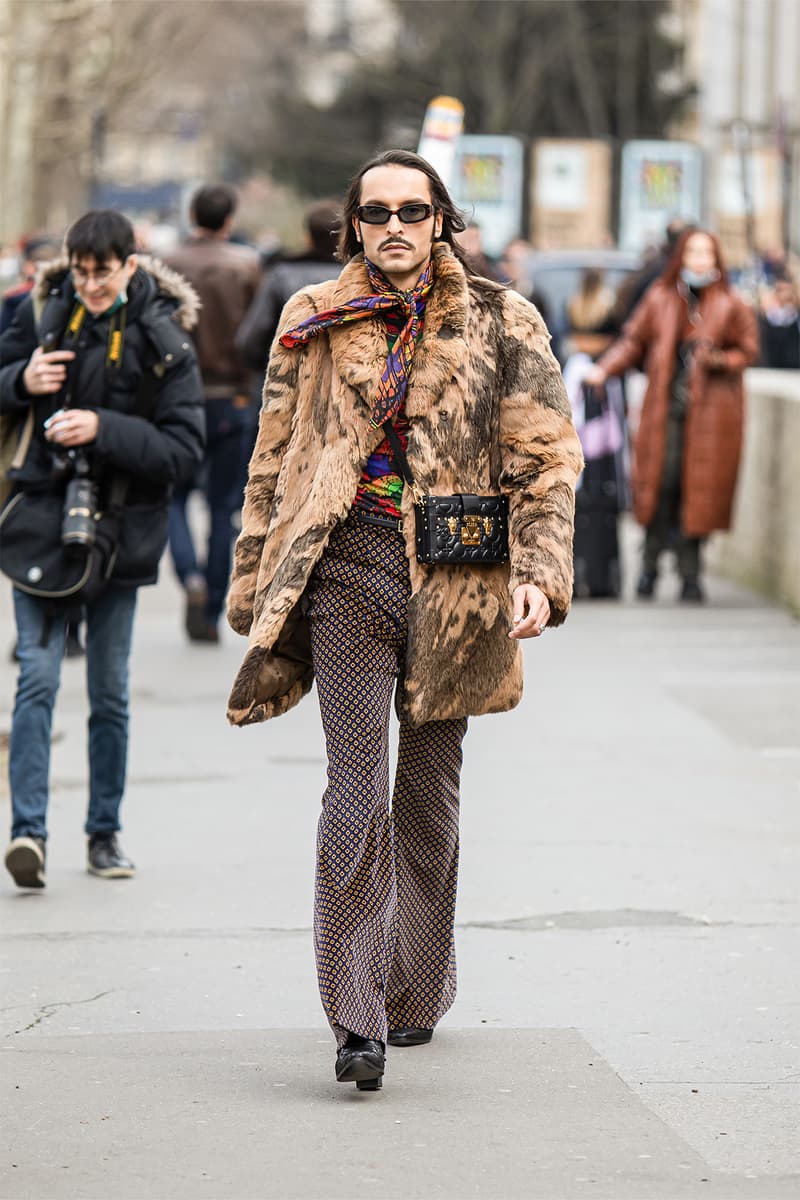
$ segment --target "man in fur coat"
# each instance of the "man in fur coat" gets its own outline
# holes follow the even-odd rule
[[[252,459],[228,605],[230,625],[250,641],[229,699],[229,720],[241,726],[287,712],[316,680],[328,753],[328,783],[319,824],[315,903],[315,945],[322,1002],[337,1041],[336,1078],[371,1090],[381,1086],[386,1042],[403,1047],[427,1042],[456,994],[453,934],[458,852],[458,807],[461,746],[469,715],[504,711],[518,704],[523,686],[520,642],[564,621],[571,600],[574,488],[583,461],[558,367],[537,310],[517,294],[471,273],[453,239],[465,226],[434,169],[413,153],[387,151],[357,173],[346,200],[340,247],[345,266],[338,280],[304,288],[286,304],[268,367],[258,439]],[[420,493],[507,496],[511,562],[492,565],[424,565],[416,557],[414,498],[384,428],[390,422]],[[389,712],[396,683],[400,734],[399,755],[390,812],[388,753]]]
[[[204,434],[202,387],[194,350],[187,332],[196,323],[197,295],[181,277],[158,263],[136,257],[132,224],[118,212],[103,210],[85,214],[67,231],[65,260],[50,265],[0,340],[0,413],[31,430],[27,451],[14,473],[14,491],[0,516],[0,540],[5,549],[13,543],[12,522],[29,510],[29,528],[38,529],[36,551],[59,556],[67,481],[87,473],[100,509],[118,513],[118,537],[106,571],[107,585],[86,604],[90,779],[87,822],[89,872],[105,878],[130,877],[135,871],[116,838],[125,783],[128,740],[128,666],[138,586],[156,582],[158,563],[166,542],[169,495],[172,484],[190,477],[203,456]],[[20,670],[8,752],[12,807],[12,839],[4,859],[18,887],[44,888],[51,728],[70,604],[35,594],[42,567],[32,567],[13,588]]]

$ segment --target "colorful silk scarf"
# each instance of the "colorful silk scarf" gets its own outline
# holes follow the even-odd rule
[[[412,290],[404,293],[395,289],[373,263],[365,259],[369,279],[375,294],[355,298],[346,304],[315,314],[281,336],[280,341],[284,347],[293,348],[306,343],[325,329],[376,315],[386,311],[396,310],[406,319],[389,354],[373,405],[371,424],[376,428],[393,419],[403,403],[413,360],[420,320],[424,312],[426,301],[433,285],[433,262],[429,264]]]

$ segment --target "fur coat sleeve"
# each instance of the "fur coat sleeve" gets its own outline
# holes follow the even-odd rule
[[[280,335],[312,314],[314,307],[309,297],[301,292],[292,297],[285,307],[271,352],[264,387],[257,440],[250,464],[242,514],[242,528],[236,543],[227,608],[228,622],[236,632],[246,636],[250,631],[259,570],[265,538],[269,526],[272,504],[285,450],[290,438],[297,397],[297,381],[303,356],[280,345]]]
[[[564,623],[572,595],[572,541],[576,479],[583,466],[581,447],[574,427],[560,369],[552,352],[548,332],[538,312],[512,291],[504,294],[506,338],[499,412],[501,469],[499,482],[509,501],[511,572],[509,590],[530,582],[546,593],[551,606],[551,626]]]

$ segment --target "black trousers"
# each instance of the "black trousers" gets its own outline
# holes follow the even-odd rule
[[[681,529],[680,518],[685,422],[684,413],[673,408],[668,416],[667,437],[664,465],[657,509],[652,521],[646,526],[643,554],[643,570],[656,573],[661,554],[666,550],[673,550],[677,556],[678,569],[682,579],[698,579],[700,571],[701,538],[685,536]]]

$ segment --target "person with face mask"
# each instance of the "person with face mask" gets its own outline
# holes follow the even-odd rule
[[[587,382],[597,386],[638,366],[649,379],[634,447],[632,474],[633,510],[645,533],[637,595],[645,600],[654,596],[661,554],[669,548],[675,552],[682,582],[680,599],[700,603],[705,597],[701,582],[701,543],[712,531],[730,528],[743,431],[743,372],[758,359],[759,343],[755,314],[730,286],[716,236],[693,228],[681,237],[661,278],[652,285],[624,328],[620,338],[589,372]]]
[[[784,276],[776,279],[773,289],[767,296],[760,319],[762,362],[764,366],[775,369],[800,369],[800,303],[797,286],[790,277]]]

